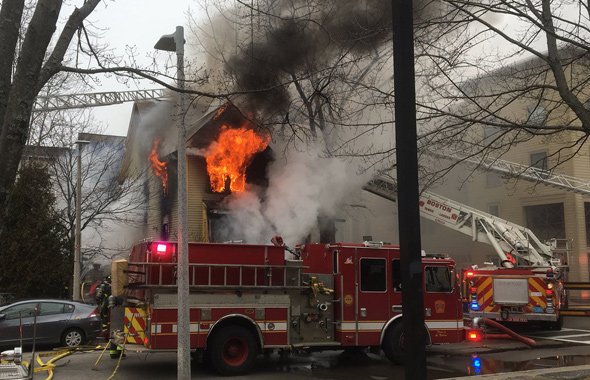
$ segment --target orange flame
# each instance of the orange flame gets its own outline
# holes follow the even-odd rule
[[[245,190],[246,169],[255,154],[264,150],[268,145],[270,141],[270,136],[257,134],[253,129],[247,127],[233,128],[223,125],[218,140],[210,145],[206,154],[207,170],[209,175],[212,190],[216,192],[223,192],[226,188],[226,181],[229,181],[229,189],[233,192],[240,192]]]
[[[167,170],[167,163],[163,162],[158,159],[158,153],[157,153],[160,142],[160,138],[155,138],[153,142],[152,148],[149,156],[149,160],[151,164],[152,170],[155,175],[161,178],[163,190],[163,193],[166,194],[167,190],[168,175]]]

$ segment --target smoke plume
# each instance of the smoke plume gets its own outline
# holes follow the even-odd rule
[[[247,95],[246,107],[261,112],[266,115],[284,112],[288,107],[290,99],[286,83],[290,81],[290,76],[295,75],[305,68],[305,73],[313,73],[333,66],[340,54],[350,54],[358,56],[369,52],[391,39],[392,29],[392,10],[390,1],[376,0],[325,0],[314,2],[299,0],[283,0],[270,2],[265,9],[255,9],[257,16],[264,18],[258,26],[252,25],[252,37],[249,44],[228,59],[225,67],[234,78],[239,91],[253,91]],[[422,0],[414,0],[415,20],[426,18],[436,7],[433,2]]]
[[[335,216],[346,197],[360,190],[362,186],[368,179],[366,175],[359,175],[353,165],[335,157],[322,157],[319,149],[312,149],[307,152],[292,152],[283,160],[274,161],[269,170],[269,186],[265,189],[251,188],[244,192],[232,194],[226,201],[227,208],[231,211],[226,220],[227,236],[238,237],[250,243],[267,243],[272,235],[281,234],[287,244],[301,243],[317,223],[317,215]]]

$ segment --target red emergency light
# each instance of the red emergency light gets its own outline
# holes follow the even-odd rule
[[[474,272],[470,271],[466,272],[466,277],[467,277],[469,278],[474,276]]]
[[[480,332],[477,330],[471,330],[467,332],[467,340],[474,342],[476,342],[480,341],[482,337]]]
[[[166,253],[167,251],[167,245],[162,243],[158,243],[156,249],[157,252],[160,253]]]
[[[546,296],[550,297],[551,296],[553,295],[553,290],[551,289],[546,289]]]

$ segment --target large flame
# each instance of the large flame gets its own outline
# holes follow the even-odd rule
[[[210,179],[211,189],[216,192],[223,192],[226,188],[226,182],[229,182],[229,189],[233,192],[240,192],[245,190],[246,174],[245,176],[246,169],[255,154],[264,150],[268,145],[270,141],[270,136],[259,134],[251,128],[243,126],[239,128],[230,128],[224,125],[221,130],[218,140],[209,146],[206,155],[207,169]]]
[[[154,138],[152,148],[149,157],[149,161],[150,161],[153,173],[160,178],[162,182],[163,192],[165,195],[167,192],[168,175],[167,170],[167,163],[163,162],[158,159],[158,149],[160,142],[160,138]]]

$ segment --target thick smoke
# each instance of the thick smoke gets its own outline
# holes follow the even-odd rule
[[[285,1],[274,3],[263,32],[257,33],[254,42],[244,48],[241,53],[233,56],[227,61],[227,69],[234,77],[239,90],[254,91],[269,90],[251,93],[247,97],[247,108],[258,110],[265,114],[285,111],[289,103],[289,96],[286,86],[280,85],[289,80],[289,75],[295,74],[304,67],[310,71],[325,68],[340,49],[345,49],[354,54],[361,54],[381,43],[391,34],[391,5],[390,1],[374,0],[359,1],[355,0],[333,0],[323,1],[314,8],[305,1]]]
[[[283,160],[274,161],[269,170],[269,185],[266,190],[250,188],[246,192],[234,194],[227,199],[227,207],[231,212],[226,221],[227,232],[228,236],[243,239],[249,243],[267,243],[272,235],[279,234],[283,236],[287,244],[301,243],[317,223],[317,215],[335,216],[344,200],[352,194],[359,191],[368,178],[358,174],[354,167],[341,159],[330,157],[322,157],[318,148],[305,152],[295,152],[290,154]]]
[[[255,39],[227,60],[226,69],[233,75],[239,91],[254,91],[247,95],[246,107],[259,111],[266,115],[284,112],[288,107],[290,99],[287,87],[282,85],[291,80],[290,76],[304,69],[306,74],[332,67],[340,54],[362,55],[374,50],[384,43],[390,40],[392,32],[392,15],[391,2],[382,0],[323,0],[315,3],[303,0],[271,1],[267,9],[257,10],[262,13],[263,21],[252,34]],[[414,19],[419,20],[426,18],[439,6],[434,3],[426,0],[414,0]]]

